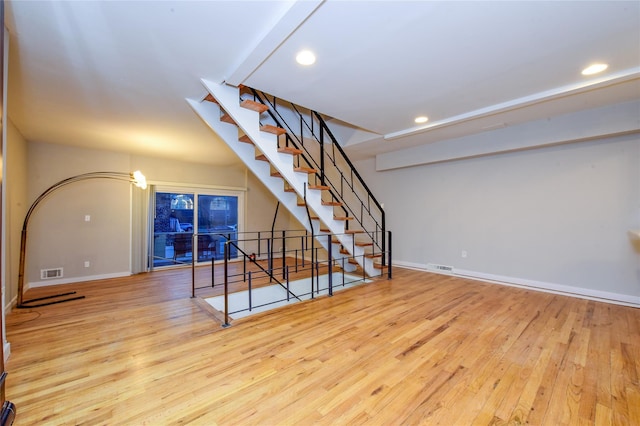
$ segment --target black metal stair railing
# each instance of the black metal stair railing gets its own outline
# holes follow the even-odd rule
[[[280,304],[311,299],[327,294],[332,297],[334,289],[340,289],[358,283],[370,283],[374,277],[367,276],[363,267],[360,273],[346,273],[344,267],[334,269],[335,259],[332,253],[332,241],[336,234],[316,235],[309,235],[306,229],[272,231],[245,232],[239,233],[224,242],[223,259],[217,263],[213,257],[210,263],[196,265],[195,261],[191,261],[191,298],[223,297],[223,307],[218,309],[224,314],[223,327],[229,327],[231,315],[242,314],[258,309],[262,310],[280,306]],[[281,246],[278,251],[280,265],[275,265],[273,247],[276,233],[280,235]],[[387,277],[391,279],[391,234],[389,231],[388,242],[389,267],[387,267]],[[326,249],[320,245],[314,246],[315,238],[326,238]],[[265,286],[277,291],[266,294],[257,291]],[[209,234],[194,234],[192,240],[195,248],[199,236]],[[259,247],[266,244],[266,250]],[[256,252],[264,255],[256,257]],[[205,270],[210,267],[210,274]],[[356,259],[355,255],[348,259]],[[200,271],[196,274],[196,267]]]
[[[299,107],[291,103],[251,88],[249,88],[252,99],[268,106],[267,113],[276,126],[287,129],[284,139],[285,146],[292,146],[303,151],[298,160],[317,170],[314,174],[315,183],[327,187],[332,199],[341,203],[341,207],[347,217],[353,217],[361,228],[371,240],[374,246],[374,252],[386,253],[386,236],[385,213],[382,207],[340,145],[323,118],[319,113]],[[383,254],[381,261],[383,266],[388,262]],[[298,122],[296,128],[289,123],[293,120]],[[241,90],[239,95],[243,100],[243,94]]]

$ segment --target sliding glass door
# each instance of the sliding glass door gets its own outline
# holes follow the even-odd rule
[[[223,259],[225,241],[236,240],[241,222],[240,206],[242,202],[241,194],[234,191],[221,191],[199,190],[188,191],[174,188],[156,188],[154,200],[155,206],[154,213],[152,246],[149,251],[153,253],[153,268],[168,266],[198,262],[204,262]],[[233,247],[230,251],[230,258],[236,258],[237,250]]]

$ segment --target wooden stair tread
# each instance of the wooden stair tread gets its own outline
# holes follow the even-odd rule
[[[382,253],[369,253],[364,255],[366,256],[364,257],[369,258],[375,258],[382,257]]]
[[[320,228],[320,232],[331,233],[331,230],[327,228]]]
[[[350,254],[349,251],[343,248],[340,249],[340,254],[350,255],[348,254]]]
[[[356,265],[358,265],[358,263],[356,259],[354,258],[349,258],[348,261],[348,263]]]
[[[339,221],[345,221],[354,220],[354,218],[352,217],[338,216],[334,216],[334,218],[332,219]]]
[[[265,161],[269,162],[269,160],[264,154],[260,154],[256,156],[255,159],[261,161]]]
[[[303,151],[299,149],[292,147],[281,147],[283,148],[278,148],[278,152],[283,153],[294,155],[298,155],[303,153]]]
[[[313,174],[317,172],[317,170],[312,168],[306,167],[295,167],[294,170],[296,172],[311,174]]]
[[[332,239],[332,244],[341,244],[341,242],[337,239]]]
[[[365,232],[362,230],[345,230],[345,234],[349,234],[351,235],[356,234],[360,234]]]
[[[227,123],[232,124],[237,126],[237,124],[229,114],[226,113],[221,116],[220,121]]]
[[[373,243],[371,242],[355,242],[355,246],[362,247],[373,246]]]
[[[218,104],[217,100],[209,93],[203,100],[203,101],[207,101],[212,102]]]
[[[306,203],[303,201],[298,201],[297,204],[297,206],[302,206],[300,207],[306,206]]]
[[[325,206],[342,206],[342,203],[338,202],[330,201],[322,201],[322,203],[321,204]]]
[[[240,104],[241,107],[255,111],[259,113],[263,113],[269,109],[268,106],[256,101],[245,99],[247,100],[243,100]]]
[[[308,185],[308,189],[315,190],[330,190],[330,187],[325,185]]]
[[[270,133],[278,135],[286,134],[286,130],[282,128],[271,125],[264,125],[260,127],[261,131]]]
[[[275,177],[283,178],[279,171],[274,171],[270,173],[270,176]]]
[[[284,190],[285,192],[294,193],[296,192],[294,188],[288,187],[287,186]]]
[[[379,269],[383,269],[387,267],[382,265],[383,264],[378,263],[374,263],[373,266],[374,268]]]
[[[248,135],[244,135],[240,137],[239,140],[241,142],[252,144],[253,144],[253,142],[249,137]]]

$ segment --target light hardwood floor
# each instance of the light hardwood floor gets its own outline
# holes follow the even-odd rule
[[[30,291],[26,299],[72,288],[87,299],[39,308],[14,310],[7,317],[7,334],[12,353],[8,363],[7,397],[17,405],[16,425],[162,425],[169,424],[220,425],[404,425],[421,424],[464,425],[513,424],[552,425],[640,425],[640,310],[626,307],[396,268],[393,280],[381,280],[326,297],[236,321],[225,330],[190,297],[190,270],[173,270],[130,277]]]

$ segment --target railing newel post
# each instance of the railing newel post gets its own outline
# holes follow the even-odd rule
[[[224,322],[223,327],[230,327],[229,318],[228,294],[228,260],[227,256],[228,246],[229,242],[225,242],[224,249]]]
[[[332,233],[327,236],[328,240],[328,290],[329,296],[333,296],[333,267],[332,244]]]

